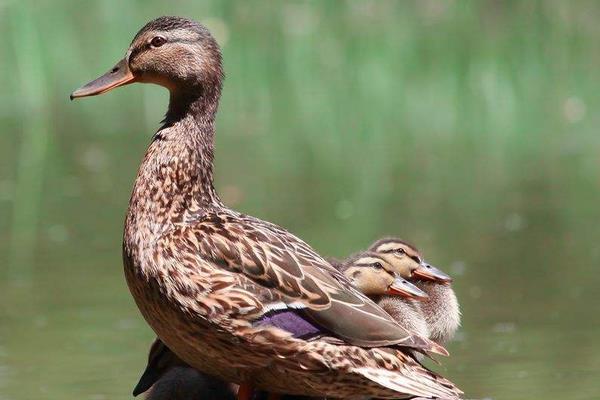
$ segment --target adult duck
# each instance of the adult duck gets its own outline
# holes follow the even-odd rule
[[[208,400],[227,399],[232,397],[238,388],[219,379],[202,373],[189,366],[169,349],[157,338],[153,343],[149,351],[147,366],[133,392],[134,397],[145,392],[147,400],[178,399],[184,400],[203,399]],[[392,266],[382,257],[374,253],[363,252],[349,258],[338,264],[340,270],[352,283],[359,290],[373,299],[379,299],[378,304],[385,303],[388,308],[382,306],[388,313],[393,312],[401,325],[418,333],[419,325],[425,324],[420,315],[413,312],[412,308],[402,301],[408,302],[412,299],[424,300],[427,295],[408,281],[397,276],[392,271]],[[263,394],[258,392],[254,400],[259,400],[268,398]],[[300,399],[300,397],[285,396],[282,400]],[[400,302],[392,302],[391,298],[399,298]]]
[[[123,246],[125,278],[141,313],[160,339],[181,359],[196,369],[242,385],[237,397],[250,399],[252,386],[271,392],[340,398],[458,397],[460,391],[422,366],[402,350],[408,348],[424,352],[447,354],[442,347],[399,326],[383,310],[353,287],[347,279],[303,241],[277,225],[231,210],[222,203],[213,186],[213,145],[215,117],[222,88],[223,72],[219,46],[205,27],[189,19],[177,17],[160,17],[146,24],[134,38],[124,58],[107,73],[72,93],[71,98],[96,95],[133,82],[153,83],[166,87],[170,93],[169,107],[163,124],[153,137],[138,172],[126,217]]]

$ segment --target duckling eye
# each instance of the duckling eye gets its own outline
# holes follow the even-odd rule
[[[162,36],[157,36],[153,37],[150,43],[153,47],[159,47],[166,43],[167,39]]]
[[[375,268],[379,269],[383,269],[383,265],[379,262],[377,262],[373,264]]]
[[[406,254],[405,250],[403,248],[399,248],[394,251],[399,255],[403,255]]]

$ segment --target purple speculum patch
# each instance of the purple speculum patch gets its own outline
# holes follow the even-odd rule
[[[273,326],[289,332],[296,338],[305,338],[317,336],[323,333],[322,329],[307,318],[301,315],[300,311],[285,309],[271,312],[265,315],[255,322],[254,326]]]

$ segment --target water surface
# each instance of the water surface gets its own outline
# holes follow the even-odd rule
[[[568,398],[572,400],[595,398],[600,394],[599,295],[596,267],[599,263],[600,141],[596,108],[600,105],[598,5],[591,2],[316,2],[195,2],[84,2],[0,1],[0,32],[5,40],[0,50],[0,270],[0,400],[50,399],[128,399],[143,367],[152,333],[137,311],[123,279],[120,251],[123,219],[136,168],[167,104],[164,89],[138,85],[75,103],[67,102],[71,90],[108,69],[122,56],[134,33],[149,19],[162,14],[183,14],[206,22],[223,45],[227,77],[218,122],[216,184],[226,203],[240,210],[280,224],[302,237],[324,255],[343,256],[364,247],[380,236],[394,233],[417,244],[430,262],[453,274],[465,321],[439,371],[457,383],[469,398],[511,399]]]

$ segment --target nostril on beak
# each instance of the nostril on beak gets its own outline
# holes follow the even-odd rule
[[[115,66],[111,71],[111,73],[114,73],[118,71],[119,69],[119,68]]]

